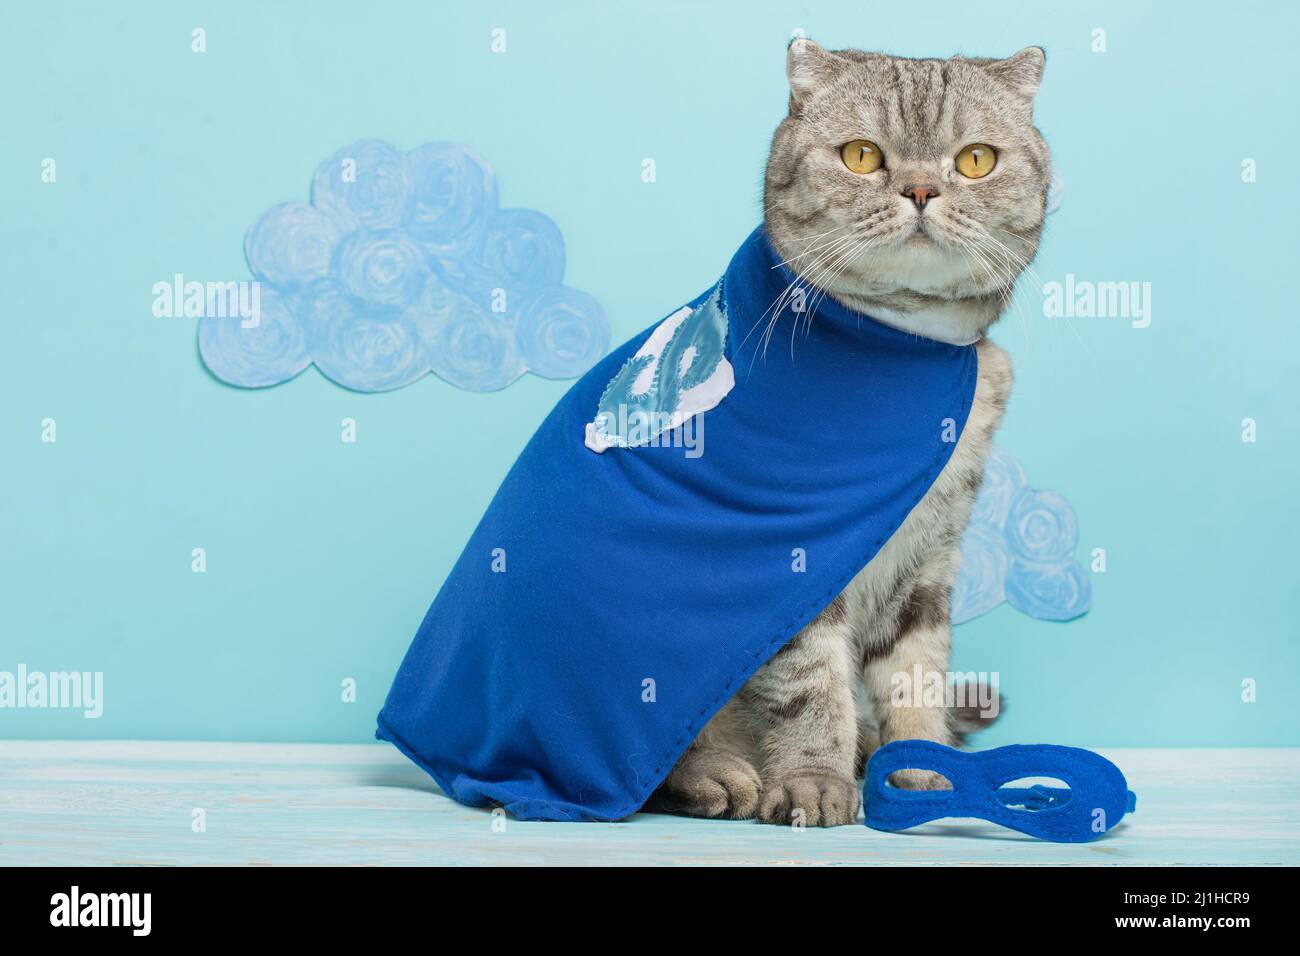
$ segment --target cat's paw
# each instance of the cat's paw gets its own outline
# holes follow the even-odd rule
[[[748,819],[754,816],[758,808],[762,787],[758,771],[742,758],[727,753],[707,752],[690,755],[673,771],[659,795],[662,807],[673,812],[709,818]]]
[[[858,785],[851,779],[830,774],[809,773],[790,775],[764,782],[763,791],[758,810],[758,817],[761,822],[787,825],[801,822],[807,826],[829,827],[855,823],[861,803]]]
[[[936,772],[914,769],[898,770],[889,776],[888,783],[895,788],[909,790],[943,790],[952,789],[951,784],[946,778]]]

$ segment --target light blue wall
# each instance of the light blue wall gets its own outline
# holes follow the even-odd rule
[[[194,320],[153,318],[151,285],[178,272],[195,279],[248,279],[240,245],[247,225],[273,202],[304,198],[316,163],[353,139],[376,136],[403,148],[442,138],[470,144],[497,169],[504,204],[538,208],[557,220],[568,242],[568,281],[601,299],[619,342],[711,282],[757,217],[766,144],[785,107],[784,45],[796,26],[824,42],[917,55],[1006,55],[1031,42],[1049,50],[1037,117],[1068,185],[1036,266],[1042,278],[1151,281],[1153,324],[1142,330],[1123,320],[1074,319],[1073,330],[1045,318],[1032,282],[995,335],[1014,355],[1019,379],[1001,439],[1037,485],[1065,493],[1079,512],[1083,551],[1105,547],[1109,570],[1094,577],[1094,610],[1066,626],[1031,620],[1005,607],[957,631],[959,668],[998,671],[1011,707],[985,743],[1040,740],[1093,745],[1300,744],[1293,700],[1297,675],[1297,321],[1294,307],[1297,133],[1294,7],[1272,4],[1145,4],[931,3],[922,15],[855,3],[656,3],[340,4],[240,4],[26,5],[6,12],[0,34],[0,279],[4,292],[0,362],[0,669],[104,671],[106,713],[97,721],[64,711],[0,710],[0,736],[364,740],[406,643],[498,482],[534,427],[567,386],[528,376],[500,394],[468,394],[432,378],[392,394],[351,394],[311,370],[286,385],[251,393],[217,383],[198,362]],[[190,53],[192,27],[207,29],[208,53]],[[358,420],[357,444],[340,442],[341,418]],[[489,52],[491,28],[507,29],[507,53]],[[358,703],[339,702],[341,679],[358,681]],[[193,547],[207,549],[208,572],[190,573]],[[1258,703],[1240,702],[1242,679],[1258,680]],[[1258,443],[1242,443],[1240,421],[1257,419]],[[57,183],[39,181],[43,158],[57,159]],[[1240,162],[1256,159],[1259,182],[1241,182]],[[45,417],[57,419],[57,444],[40,442]],[[642,158],[656,159],[658,182],[641,182]],[[1107,52],[1089,51],[1094,27],[1106,29]]]

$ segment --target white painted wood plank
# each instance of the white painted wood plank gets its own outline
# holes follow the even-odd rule
[[[903,834],[882,834],[861,826],[799,831],[744,822],[701,821],[646,813],[612,824],[526,823],[509,819],[503,832],[494,832],[490,812],[461,807],[443,796],[427,776],[386,744],[333,745],[152,742],[0,742],[0,865],[79,864],[219,865],[534,864],[980,864],[1299,864],[1300,860],[1300,749],[1188,749],[1108,751],[1139,795],[1138,811],[1105,840],[1082,846],[1051,845],[976,821],[936,822]],[[206,810],[207,832],[191,832],[191,812]]]

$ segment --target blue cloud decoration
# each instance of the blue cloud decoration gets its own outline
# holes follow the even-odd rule
[[[244,251],[251,271],[261,284],[260,323],[245,329],[237,319],[206,317],[199,324],[199,347],[204,363],[219,379],[240,387],[265,387],[291,379],[313,363],[335,383],[364,393],[406,387],[431,372],[455,386],[480,393],[503,389],[528,371],[552,380],[578,377],[607,352],[611,330],[601,307],[591,295],[563,284],[565,255],[563,235],[552,219],[532,209],[499,209],[497,184],[491,168],[467,147],[449,142],[426,143],[403,154],[382,140],[361,140],[341,149],[317,168],[309,202],[288,202],[269,208],[247,232]]]
[[[1091,584],[1087,573],[1074,557],[1078,542],[1077,520],[1072,506],[1058,493],[1030,488],[1025,474],[1013,456],[994,445],[986,464],[984,480],[973,508],[972,517],[961,543],[961,563],[953,589],[952,618],[955,625],[988,613],[1004,601],[1031,618],[1065,622],[1085,614],[1091,605]]]

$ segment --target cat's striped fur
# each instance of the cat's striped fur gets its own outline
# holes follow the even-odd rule
[[[953,455],[928,492],[878,554],[821,614],[754,675],[701,732],[659,789],[658,806],[687,813],[828,826],[852,822],[860,809],[858,777],[864,760],[881,741],[916,737],[954,744],[963,729],[958,715],[941,706],[896,706],[890,697],[895,673],[948,673],[951,634],[949,604],[961,537],[982,478],[984,462],[1010,393],[1012,374],[1007,354],[983,336],[1009,299],[1014,279],[1035,253],[1043,219],[1048,178],[1046,146],[1032,124],[1032,100],[1043,65],[1042,51],[1033,47],[1007,60],[910,60],[852,51],[831,53],[801,39],[790,47],[791,110],[775,136],[766,179],[765,222],[774,245],[799,273],[843,303],[910,331],[955,342],[977,341],[979,372],[973,407]],[[963,183],[952,170],[952,156],[970,141],[996,146],[1000,165],[983,181]],[[859,137],[880,145],[888,168],[856,178],[839,165],[838,146]],[[942,197],[924,209],[910,209],[900,190],[916,180],[935,183]],[[935,787],[943,782],[921,771],[903,771],[893,782],[908,787]],[[928,238],[916,238],[917,219],[927,216]]]

